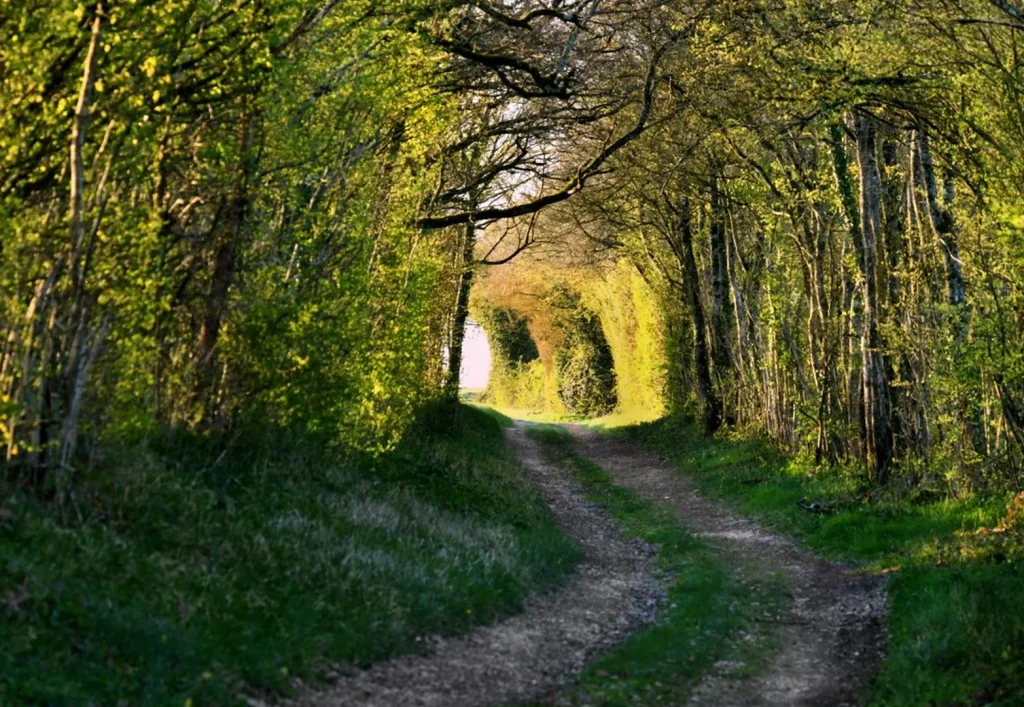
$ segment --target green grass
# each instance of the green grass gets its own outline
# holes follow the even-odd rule
[[[488,405],[476,403],[471,403],[472,407],[476,410],[493,419],[500,427],[505,428],[513,427],[515,423],[514,419],[495,408]]]
[[[492,411],[511,424],[513,419],[542,424],[574,423],[585,422],[589,425],[601,427],[614,428],[650,422],[656,418],[645,411],[636,410],[628,411],[617,410],[597,418],[587,418],[586,416],[541,410],[504,408],[478,402],[478,397],[470,399],[464,397],[464,401],[469,403],[481,409]]]
[[[494,409],[511,418],[541,424],[552,424],[572,422],[582,422],[588,419],[585,416],[568,413],[545,410],[524,409],[516,408],[501,408],[495,407]]]
[[[51,508],[9,491],[0,497],[0,506],[17,519],[0,527],[0,705],[98,705],[209,705],[237,703],[240,694],[288,690],[290,676],[319,677],[332,661],[364,664],[418,648],[423,634],[459,632],[517,610],[527,592],[560,581],[579,558],[575,544],[557,528],[538,494],[529,487],[503,445],[498,419],[468,407],[459,409],[457,424],[420,425],[395,452],[379,460],[343,460],[324,451],[323,445],[279,442],[272,452],[256,439],[257,453],[240,444],[223,456],[194,439],[130,449],[122,459],[79,485],[84,520],[62,524]]]
[[[746,667],[738,675],[758,670],[765,650],[771,646],[771,638],[754,625],[754,617],[771,611],[780,604],[786,582],[780,577],[752,577],[740,568],[726,567],[709,546],[684,530],[674,509],[651,503],[615,483],[600,467],[572,451],[571,442],[564,429],[550,426],[536,426],[529,431],[530,436],[545,444],[548,453],[574,472],[591,499],[603,505],[625,532],[640,538],[657,548],[657,567],[667,586],[667,597],[654,624],[635,633],[584,671],[577,685],[559,697],[574,704],[613,707],[632,705],[682,704],[698,681],[719,660],[742,662]]]
[[[791,462],[758,440],[706,440],[686,421],[671,419],[610,432],[629,435],[674,460],[708,496],[723,499],[736,509],[794,537],[829,558],[861,562],[870,571],[890,571],[889,653],[870,694],[873,705],[891,707],[930,705],[1024,705],[1024,555],[1018,541],[1015,550],[992,552],[977,544],[971,531],[994,526],[1006,512],[1008,497],[917,502],[889,500],[868,502],[858,477],[836,470],[816,472]]]

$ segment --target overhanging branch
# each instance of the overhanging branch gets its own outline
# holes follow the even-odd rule
[[[575,174],[562,185],[558,190],[525,202],[505,207],[497,207],[452,213],[447,215],[422,217],[416,220],[416,225],[425,230],[437,229],[472,222],[488,221],[519,217],[535,213],[546,207],[568,199],[583,187],[587,179],[594,175],[610,157],[641,135],[645,129],[652,109],[655,77],[658,64],[669,44],[665,44],[657,51],[651,61],[645,77],[641,110],[631,129],[603,148],[600,153],[577,169]]]

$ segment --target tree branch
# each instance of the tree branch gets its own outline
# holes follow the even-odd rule
[[[610,157],[637,138],[644,132],[652,109],[655,77],[658,64],[669,44],[665,44],[657,51],[648,68],[644,83],[642,107],[636,121],[630,130],[608,145],[595,157],[578,168],[574,176],[567,180],[559,190],[516,205],[505,207],[498,207],[454,213],[442,216],[431,216],[418,218],[415,223],[422,229],[431,230],[466,223],[517,217],[535,213],[550,205],[564,201],[583,188],[587,179],[595,174]]]
[[[509,26],[525,29],[529,29],[532,22],[540,17],[548,17],[558,19],[568,23],[579,24],[579,17],[573,12],[551,8],[540,8],[525,12],[517,16],[510,16],[495,9],[485,2],[474,1],[470,3],[489,16]]]

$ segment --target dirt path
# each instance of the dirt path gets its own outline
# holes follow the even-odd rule
[[[569,475],[544,459],[538,443],[526,437],[524,425],[507,430],[507,441],[562,526],[578,541],[586,557],[567,584],[552,594],[531,598],[522,614],[454,639],[433,639],[426,654],[395,659],[345,677],[324,690],[311,690],[292,703],[306,707],[471,707],[538,700],[575,677],[586,664],[641,625],[652,620],[662,591],[652,578],[652,550],[640,542],[624,539],[602,508],[587,501]]]
[[[885,590],[880,581],[856,575],[849,568],[830,563],[714,503],[697,495],[689,481],[666,463],[627,441],[608,436],[581,425],[570,425],[578,452],[603,468],[617,482],[651,500],[669,504],[679,511],[687,528],[711,542],[739,574],[783,572],[792,591],[782,616],[770,616],[771,625],[779,630],[778,650],[761,673],[744,679],[729,678],[739,665],[721,664],[697,686],[689,705],[834,707],[857,704],[866,679],[876,669],[884,650],[884,618],[887,610]]]

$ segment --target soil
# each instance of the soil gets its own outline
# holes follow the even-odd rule
[[[508,443],[563,528],[577,540],[585,557],[571,579],[557,590],[529,598],[523,613],[456,638],[430,637],[423,654],[397,658],[361,671],[349,671],[328,688],[308,689],[292,704],[307,707],[460,707],[543,702],[576,678],[585,666],[633,631],[654,620],[664,589],[655,578],[652,548],[637,540],[625,538],[601,507],[588,501],[568,473],[544,458],[540,444],[526,436],[527,425],[521,423],[506,432]],[[884,657],[886,596],[882,580],[860,574],[854,568],[829,562],[696,493],[692,483],[668,463],[629,441],[608,436],[581,425],[569,425],[578,451],[603,468],[620,484],[648,499],[674,507],[686,528],[707,540],[741,581],[780,572],[789,584],[783,605],[760,619],[778,646],[764,665],[750,666],[723,660],[698,684],[687,704],[717,707],[835,707],[859,705],[866,682]]]
[[[498,704],[536,702],[573,680],[589,662],[644,624],[653,621],[664,592],[654,578],[653,549],[640,541],[625,538],[601,507],[588,501],[568,473],[546,460],[538,443],[526,436],[524,424],[506,430],[508,444],[551,509],[558,523],[576,540],[585,556],[569,581],[553,592],[529,598],[523,613],[456,638],[430,638],[425,654],[400,657],[345,676],[329,687],[308,691],[292,704],[308,707],[479,707]]]
[[[771,706],[834,707],[860,704],[866,682],[884,658],[887,603],[883,580],[858,573],[854,568],[826,560],[699,495],[690,480],[672,469],[672,464],[649,453],[628,440],[607,436],[580,425],[571,425],[577,451],[601,467],[617,482],[647,499],[673,506],[688,529],[710,542],[740,577],[777,572],[784,576],[789,587],[784,606],[763,619],[777,631],[774,643],[778,646],[765,667],[749,677],[733,678],[745,666],[722,662],[701,681],[688,703],[692,705],[767,707]]]

